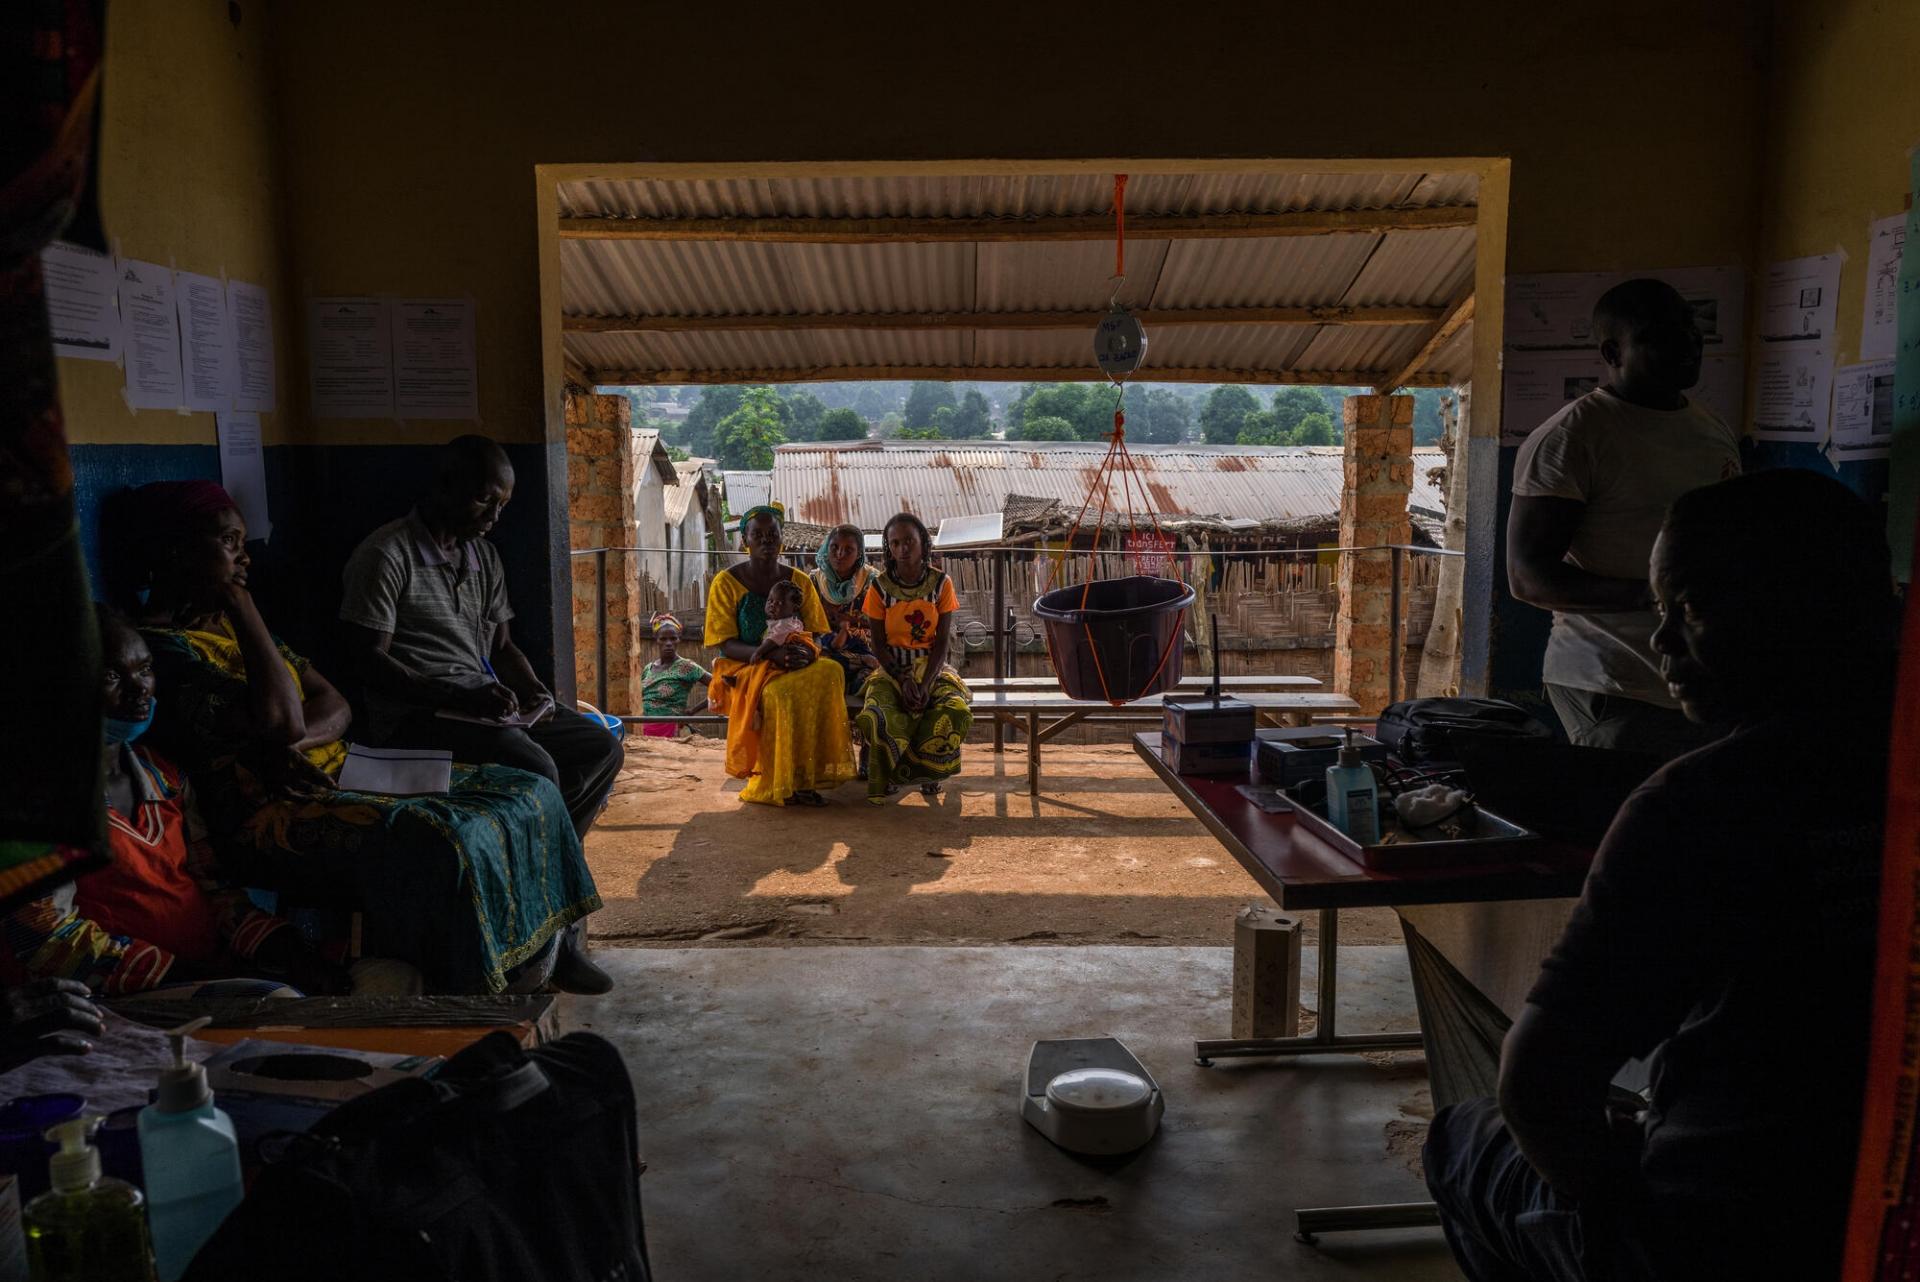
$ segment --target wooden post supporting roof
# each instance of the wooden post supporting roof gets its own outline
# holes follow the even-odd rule
[[[1394,375],[1376,384],[1376,392],[1383,395],[1391,394],[1396,388],[1422,385],[1413,381],[1427,363],[1461,328],[1472,320],[1475,313],[1475,294],[1470,287],[1463,297],[1457,300],[1435,325],[1413,357]]]

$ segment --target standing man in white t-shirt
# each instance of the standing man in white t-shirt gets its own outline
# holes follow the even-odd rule
[[[1568,405],[1529,436],[1517,456],[1507,542],[1510,591],[1518,600],[1554,612],[1543,675],[1549,698],[1573,743],[1674,757],[1707,741],[1711,734],[1688,722],[1662,676],[1650,640],[1657,623],[1647,576],[1651,548],[1670,503],[1682,494],[1741,472],[1735,431],[1684,394],[1699,378],[1703,343],[1686,300],[1666,282],[1636,278],[1609,289],[1594,306],[1593,331],[1610,376],[1605,384]]]

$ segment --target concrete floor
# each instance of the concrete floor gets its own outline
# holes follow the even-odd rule
[[[1215,947],[1069,947],[600,948],[595,955],[620,981],[609,998],[563,999],[562,1026],[600,1032],[624,1051],[638,1091],[645,1211],[653,1262],[661,1282],[718,1279],[948,1280],[1183,1279],[1459,1278],[1437,1229],[1327,1237],[1317,1249],[1293,1241],[1293,1207],[1422,1199],[1414,1164],[1429,1101],[1419,1056],[1192,1064],[1192,1038],[1226,1036],[1231,951]],[[1136,1156],[1103,1163],[1068,1156],[1022,1122],[1015,1111],[1028,1046],[1036,1037],[1120,1036],[1158,1078],[1168,1103],[1160,1135]],[[1412,1001],[1399,948],[1342,948],[1342,1030],[1412,1027]]]

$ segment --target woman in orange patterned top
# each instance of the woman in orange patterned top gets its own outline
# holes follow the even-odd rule
[[[882,663],[865,684],[863,709],[855,722],[869,748],[868,783],[869,802],[879,804],[902,783],[917,783],[928,798],[938,795],[943,781],[959,771],[962,745],[971,724],[970,693],[947,661],[957,597],[950,578],[930,564],[931,540],[924,524],[910,513],[900,513],[885,526],[885,570],[869,586],[863,605]]]

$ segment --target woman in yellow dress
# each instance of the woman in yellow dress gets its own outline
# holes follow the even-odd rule
[[[831,789],[856,777],[847,719],[842,668],[819,660],[818,648],[796,643],[776,650],[768,657],[756,658],[767,627],[765,598],[777,582],[791,582],[801,591],[801,618],[807,630],[818,635],[829,630],[823,606],[808,575],[781,563],[783,510],[776,504],[750,508],[739,526],[749,559],[718,573],[709,589],[703,641],[723,654],[714,664],[709,700],[713,710],[728,716],[726,766],[729,776],[746,780],[742,800],[772,804],[825,805],[820,789]],[[731,695],[757,665],[769,665],[780,673],[768,679],[759,700],[759,721]]]

